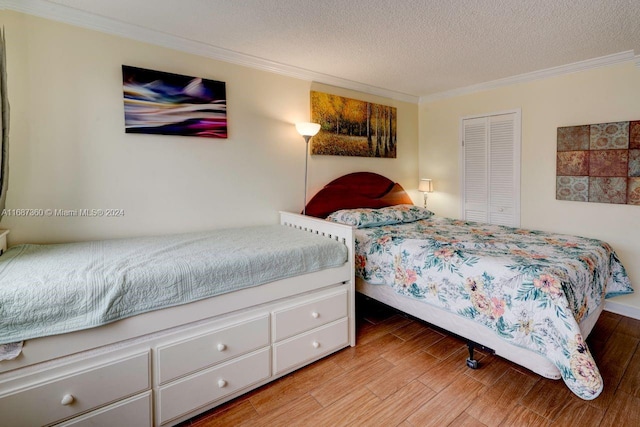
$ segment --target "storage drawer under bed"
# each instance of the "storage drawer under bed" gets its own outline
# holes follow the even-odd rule
[[[314,360],[329,354],[348,345],[349,339],[349,326],[347,317],[337,321],[275,344],[273,345],[274,353],[274,374],[280,374],[286,371],[306,364]]]
[[[153,418],[152,413],[152,391],[147,391],[145,393],[120,401],[108,406],[77,417],[63,423],[54,425],[56,427],[106,427],[125,426],[138,427],[151,426]]]
[[[265,346],[269,345],[269,318],[266,314],[259,317],[247,320],[225,327],[220,327],[212,331],[174,343],[158,346],[157,350],[158,384],[164,384],[174,379],[252,351]]]
[[[158,424],[164,424],[210,404],[222,398],[266,379],[271,375],[270,364],[270,346],[253,353],[246,355],[175,381],[163,386],[159,387],[156,397]]]
[[[341,318],[346,317],[348,312],[348,293],[344,290],[319,297],[284,309],[278,310],[273,313],[274,321],[274,342],[280,341],[301,333],[329,323]]]
[[[149,351],[116,360],[69,372],[69,366],[52,368],[44,373],[45,377],[51,374],[49,379],[41,379],[42,372],[38,374],[38,379],[31,381],[29,375],[20,379],[20,384],[25,385],[0,396],[0,424],[5,427],[41,426],[58,422],[146,390],[150,388],[150,374]]]

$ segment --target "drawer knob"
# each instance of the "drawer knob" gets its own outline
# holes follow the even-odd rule
[[[220,379],[219,381],[218,379],[218,384],[219,388],[223,388],[227,386],[227,384],[228,384],[226,380],[222,379]]]
[[[217,350],[221,352],[227,349],[227,346],[224,344],[221,343],[217,345]]]
[[[311,312],[313,313],[311,314],[314,319],[316,319],[320,317],[320,314],[319,313],[314,311],[315,312]]]
[[[320,343],[316,341],[315,340],[312,344],[315,349],[319,348],[320,347]]]
[[[61,404],[65,406],[67,406],[73,403],[75,399],[73,395],[69,394],[65,394],[67,395],[64,395],[61,401]]]

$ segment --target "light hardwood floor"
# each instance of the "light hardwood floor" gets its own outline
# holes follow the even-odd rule
[[[587,341],[605,381],[604,392],[593,401],[584,401],[572,394],[562,381],[549,380],[496,356],[476,352],[481,368],[473,371],[465,366],[467,351],[464,341],[431,328],[424,323],[369,300],[358,298],[357,347],[345,349],[186,422],[182,426],[204,427],[217,426],[545,426],[640,426],[640,321],[604,312]]]

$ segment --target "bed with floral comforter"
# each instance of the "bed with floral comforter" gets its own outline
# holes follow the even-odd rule
[[[558,368],[565,383],[579,397],[589,400],[598,396],[603,389],[603,381],[595,362],[580,332],[579,322],[595,312],[604,298],[633,292],[626,272],[612,248],[600,240],[434,217],[413,221],[387,221],[377,217],[379,226],[356,229],[356,275],[370,283],[391,286],[396,292],[448,310],[491,329],[501,338],[512,344],[529,349],[551,360]],[[339,214],[327,219],[342,222]],[[351,224],[357,227],[364,224]]]

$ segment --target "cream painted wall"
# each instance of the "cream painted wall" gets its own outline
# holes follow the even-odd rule
[[[596,69],[427,103],[420,105],[420,175],[433,178],[436,191],[429,199],[430,207],[442,216],[460,217],[460,118],[465,116],[521,108],[522,112],[521,201],[521,223],[523,227],[585,236],[605,240],[613,246],[627,270],[635,289],[640,290],[640,206],[561,201],[555,200],[556,152],[556,127],[640,119],[640,68],[631,63]],[[633,309],[640,309],[640,291],[633,295],[614,298],[615,302]]]
[[[327,182],[345,173],[366,170],[382,173],[412,189],[417,188],[418,162],[418,106],[322,85],[218,61],[5,10],[0,15],[0,22],[6,29],[9,90],[11,110],[9,189],[6,208],[11,209],[123,209],[126,216],[117,218],[29,217],[4,216],[0,227],[10,229],[9,244],[28,242],[43,243],[170,233],[276,222],[278,210],[301,211],[303,196],[305,143],[292,124],[309,119],[309,91],[315,89],[398,107],[398,127],[399,155],[397,159],[366,159],[350,157],[313,156],[310,160],[309,186],[311,195]],[[122,64],[225,81],[227,90],[229,138],[225,139],[124,134],[121,68]]]

